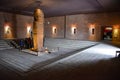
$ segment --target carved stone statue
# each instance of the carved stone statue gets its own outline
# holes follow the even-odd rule
[[[43,48],[43,44],[44,30],[44,15],[42,11],[43,10],[37,9],[36,8],[34,12],[34,16],[33,29],[33,40],[34,48],[33,49],[37,51],[41,51],[42,46]]]
[[[42,11],[43,10],[37,9],[35,9],[34,14],[34,21],[38,21],[42,23],[43,23],[44,19],[44,15]]]

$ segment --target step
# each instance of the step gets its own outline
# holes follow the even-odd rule
[[[9,49],[14,48],[9,45],[8,44],[5,40],[0,40],[0,50]]]

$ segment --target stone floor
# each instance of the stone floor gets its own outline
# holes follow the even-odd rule
[[[120,50],[118,47],[117,47],[102,43],[101,43],[94,46],[85,48],[78,50],[68,50],[63,49],[59,51],[61,52],[56,53],[46,54],[41,56],[37,56],[22,52],[19,51],[15,49],[5,50],[0,51],[0,80],[119,80],[120,64],[120,59],[116,57],[115,58],[115,54],[116,50]],[[69,54],[71,55],[68,55]]]

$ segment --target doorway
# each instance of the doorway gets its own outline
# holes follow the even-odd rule
[[[112,40],[112,33],[113,29],[112,26],[104,26],[103,29],[103,40]]]

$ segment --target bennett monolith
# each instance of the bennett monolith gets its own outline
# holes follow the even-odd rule
[[[44,15],[42,11],[43,10],[37,9],[36,8],[34,12],[34,16],[33,29],[33,50],[37,51],[41,51],[41,49],[43,46],[44,30]]]

